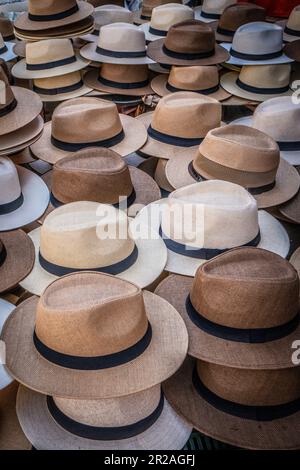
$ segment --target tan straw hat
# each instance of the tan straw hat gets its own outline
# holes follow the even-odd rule
[[[106,4],[96,8],[94,12],[94,16],[95,24],[93,32],[87,35],[82,36],[82,39],[89,42],[97,42],[101,27],[108,24],[119,23],[133,23],[133,12],[124,7],[112,4]]]
[[[2,332],[2,340],[6,342],[7,360],[6,366],[10,373],[22,383],[32,389],[48,395],[67,398],[86,399],[113,398],[132,394],[159,384],[173,374],[181,365],[186,355],[188,344],[187,332],[182,318],[168,302],[147,291],[143,291],[133,283],[105,274],[86,271],[65,276],[52,283],[42,295],[40,299],[32,297],[20,304],[6,322]]]
[[[76,71],[62,75],[53,77],[36,79],[33,80],[33,90],[38,93],[40,97],[43,102],[50,102],[63,101],[68,99],[72,99],[77,97],[82,96],[92,91],[92,89],[85,85],[81,76],[80,71]]]
[[[195,8],[195,15],[197,19],[207,23],[212,22],[220,19],[221,16],[225,9],[230,5],[237,3],[237,0],[203,0],[203,5]]]
[[[168,0],[143,0],[142,3],[141,8],[138,10],[133,12],[133,23],[139,25],[150,21],[153,9],[158,6],[170,3],[170,1]],[[173,0],[172,3],[182,3],[181,0]]]
[[[53,164],[65,157],[78,150],[89,147],[103,147],[110,148],[123,156],[125,156],[139,149],[145,142],[147,138],[147,133],[142,123],[131,117],[126,115],[118,114],[117,106],[112,102],[91,97],[81,97],[61,103],[54,111],[52,117],[52,121],[45,124],[44,131],[41,137],[36,143],[31,146],[31,150],[35,157]],[[88,124],[93,123],[93,126]]]
[[[85,19],[81,21],[64,26],[47,29],[48,30],[43,29],[34,31],[26,32],[15,27],[15,32],[16,36],[19,40],[26,41],[35,41],[58,38],[74,38],[75,41],[83,35],[92,32],[94,27],[94,21],[93,16],[90,16]]]
[[[300,5],[297,5],[291,12],[289,17],[288,20],[283,20],[278,22],[278,26],[279,24],[284,30],[283,38],[285,42],[293,42],[300,39]]]

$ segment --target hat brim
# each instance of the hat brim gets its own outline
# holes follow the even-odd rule
[[[162,65],[157,63],[153,63],[148,66],[150,70],[156,73],[163,74],[168,74],[170,73],[170,69],[167,69],[162,66],[160,66]]]
[[[121,142],[111,147],[109,147],[123,157],[139,149],[144,144],[147,139],[147,132],[143,125],[138,121],[130,116],[120,114],[120,118],[125,136]],[[34,156],[51,164],[55,163],[71,153],[57,148],[51,142],[51,122],[47,122],[44,127],[44,131],[40,139],[31,146],[31,150]],[[93,147],[92,143],[90,147]]]
[[[292,255],[289,261],[294,266],[297,271],[299,276],[300,276],[300,246]]]
[[[192,428],[184,419],[178,416],[166,400],[161,415],[151,427],[142,433],[128,439],[104,441],[87,439],[70,433],[57,424],[50,414],[47,405],[46,396],[31,390],[25,387],[20,386],[17,399],[17,413],[23,430],[36,449],[41,450],[74,450],[78,449],[95,450],[178,450],[182,449],[189,438]]]
[[[22,205],[17,209],[11,213],[0,215],[0,232],[12,230],[25,226],[37,220],[45,211],[48,205],[49,199],[49,192],[47,187],[41,178],[31,171],[17,165],[17,170],[24,200]]]
[[[300,224],[300,192],[298,192],[295,197],[279,207],[278,210],[280,214],[281,215],[290,222],[298,224]]]
[[[81,87],[76,90],[72,92],[58,94],[52,95],[44,95],[40,93],[38,93],[39,97],[41,98],[42,102],[57,102],[71,99],[86,95],[92,91],[91,87],[90,89],[85,83]]]
[[[21,31],[15,29],[16,36],[19,40],[26,41],[38,41],[42,40],[62,38],[75,40],[79,38],[80,35],[87,34],[93,31],[94,27],[92,17],[89,17],[88,21],[78,24],[77,23],[68,28],[66,27],[57,29],[53,29],[45,31],[44,30],[38,31],[35,34],[31,33],[31,35],[25,34]]]
[[[82,57],[89,61],[106,63],[119,64],[149,64],[153,62],[150,58],[146,56],[133,58],[120,58],[107,56],[100,54],[96,52],[97,47],[97,43],[93,42],[95,43],[90,43],[84,46],[80,49],[80,53]]]
[[[151,87],[157,95],[162,96],[162,97],[167,95],[173,93],[172,91],[168,90],[167,86],[166,86],[168,82],[168,76],[164,75],[159,75],[155,77],[154,77],[151,82]],[[206,94],[205,96],[216,99],[216,100],[221,101],[225,100],[231,97],[231,93],[229,93],[224,89],[220,86],[218,90],[219,91],[213,92],[215,93]],[[187,91],[195,91],[193,90],[184,90]],[[198,93],[201,95],[200,91]]]
[[[286,417],[270,421],[261,421],[249,420],[234,416],[224,412],[220,411],[211,405],[197,393],[192,382],[192,376],[194,361],[189,357],[179,371],[164,384],[164,390],[168,400],[178,413],[191,423],[197,430],[220,441],[236,446],[254,450],[289,450],[300,448],[300,411]]]
[[[194,8],[195,20],[198,20],[207,23],[211,23],[216,22],[216,19],[207,18],[203,16],[202,15],[202,6],[199,6]]]
[[[15,308],[15,305],[1,298],[0,299],[0,334],[7,319]],[[13,379],[9,374],[4,365],[1,362],[0,367],[0,390],[4,389],[6,387],[13,382]],[[1,418],[2,418],[2,410],[0,406]],[[1,420],[1,427],[2,425],[2,419]],[[0,445],[0,450],[1,448],[1,443]],[[1,438],[0,439],[0,444],[1,442]],[[1,432],[0,435],[1,436]]]
[[[283,226],[273,217],[268,213],[262,210],[258,212],[258,220],[261,238],[260,242],[257,247],[276,253],[284,258],[286,258],[289,252],[290,246],[289,236]],[[174,252],[168,249],[168,255],[165,270],[177,274],[188,276],[194,276],[199,266],[207,260],[185,256]],[[143,225],[147,224],[151,224],[151,228],[158,233],[160,227],[162,211],[168,200],[166,199],[162,199],[150,204],[140,211],[135,220]]]
[[[4,53],[0,54],[0,58],[7,62],[16,58],[17,56],[14,50],[15,43],[11,42],[5,42],[7,49]]]
[[[12,132],[16,131],[30,123],[39,115],[42,110],[42,103],[40,99],[37,94],[30,90],[24,88],[12,86],[11,88],[17,102],[16,108],[4,116],[0,118],[0,135],[1,137]]]
[[[97,68],[96,70],[92,70],[86,73],[84,77],[84,83],[92,89],[104,92],[110,94],[117,94],[131,96],[142,96],[154,93],[149,83],[147,86],[145,86],[140,88],[128,89],[107,86],[102,84],[98,79],[99,75],[99,71]]]
[[[0,137],[0,155],[9,155],[18,152],[28,146],[34,143],[40,137],[44,127],[44,122],[41,116],[37,116],[33,121],[19,129]]]
[[[300,150],[296,150],[298,151],[280,151],[281,158],[282,158],[292,165],[296,165],[294,166],[300,165]],[[245,117],[243,117],[235,120],[230,123],[230,124],[239,125],[243,125],[251,127],[253,127],[253,115]]]
[[[229,60],[226,60],[226,63],[233,65],[272,65],[290,63],[293,61],[288,56],[283,53],[282,52],[281,56],[272,59],[264,60],[247,60],[235,57],[230,55],[230,56]],[[221,46],[229,53],[232,46],[232,43],[221,43]]]
[[[190,277],[185,277],[177,275],[170,275],[159,284],[155,291],[155,293],[171,303],[180,314],[185,322],[189,336],[189,347],[188,354],[193,357],[212,363],[235,368],[248,369],[280,369],[293,367],[291,359],[291,346],[296,339],[299,338],[300,330],[300,326],[291,334],[278,340],[264,343],[246,343],[226,340],[209,334],[204,331],[195,325],[190,318],[186,310],[186,300],[192,289],[194,279]]]
[[[219,64],[228,60],[230,56],[227,50],[226,50],[220,45],[216,44],[215,49],[215,53],[210,57],[206,58],[189,60],[176,58],[168,56],[164,53],[163,48],[165,38],[151,42],[148,46],[147,54],[150,58],[159,63],[173,65],[184,65],[188,66],[197,65],[214,65]]]
[[[261,102],[274,98],[284,96],[290,96],[293,94],[293,90],[289,89],[288,91],[282,93],[270,94],[264,94],[248,92],[239,87],[237,83],[237,79],[239,78],[239,74],[235,72],[230,72],[225,74],[220,78],[220,82],[223,88],[233,95],[249,100]]]

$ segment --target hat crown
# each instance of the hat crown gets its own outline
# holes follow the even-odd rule
[[[291,12],[286,25],[288,28],[293,29],[297,31],[300,31],[300,5],[297,5]]]
[[[187,53],[205,53],[214,51],[215,47],[215,33],[207,24],[197,20],[189,20],[173,25],[168,32],[164,44],[166,48],[174,52]]]
[[[137,27],[137,26],[126,23],[115,23],[103,26],[100,30],[98,45],[101,48],[106,49],[111,51],[122,52],[124,51],[129,52],[141,52],[146,50],[146,45],[145,36],[144,32]]]
[[[0,33],[4,38],[7,37],[14,35],[14,31],[12,22],[7,18],[5,17],[0,16]]]
[[[221,16],[219,23],[219,28],[227,29],[231,31],[235,31],[241,26],[248,23],[255,22],[264,22],[266,17],[266,9],[260,6],[255,4],[245,3],[238,3],[229,6],[225,9]]]
[[[191,301],[196,311],[209,320],[217,324],[233,328],[250,329],[270,328],[286,324],[295,317],[299,310],[299,279],[296,271],[289,262],[278,255],[265,250],[250,247],[248,248],[238,248],[220,255],[204,264],[197,271],[191,291]]]
[[[144,336],[148,326],[148,322],[142,293],[141,289],[131,283],[109,275],[97,273],[83,272],[65,276],[55,281],[45,290],[40,299],[37,306],[35,331],[40,341],[50,348],[58,352],[75,356],[89,357],[102,356],[122,351],[134,345]]]
[[[42,89],[49,90],[57,88],[61,88],[66,87],[77,84],[81,81],[81,75],[79,71],[74,71],[76,72],[73,72],[58,76],[43,78],[38,78],[33,80],[34,85]]]
[[[74,56],[74,51],[72,43],[70,39],[49,39],[30,43],[26,43],[26,63],[31,65],[49,63],[62,60]]]
[[[190,91],[196,91],[208,89],[217,86],[219,83],[219,77],[218,68],[215,66],[197,66],[179,67],[173,66],[171,70],[170,74],[168,78],[168,83],[176,88],[187,89]]]
[[[282,51],[283,41],[283,29],[279,26],[275,24],[264,22],[252,22],[239,27],[233,38],[232,45],[233,50],[240,53],[261,54],[265,54]]]
[[[117,22],[132,23],[133,19],[132,12],[126,8],[116,5],[108,5],[104,5],[99,7],[95,9],[94,14],[96,29],[98,25],[99,26],[115,23]]]
[[[0,157],[0,204],[7,204],[16,200],[21,194],[21,188],[18,173],[16,167],[13,162],[9,159],[5,157]]]
[[[191,20],[194,18],[194,14],[193,9],[185,5],[178,3],[167,3],[153,8],[151,17],[150,26],[153,28],[166,31],[173,25],[179,22],[187,20]]]
[[[122,126],[116,105],[112,102],[95,98],[88,98],[83,97],[72,99],[59,105],[55,110],[52,117],[52,136],[61,141],[68,143],[92,143],[101,140],[109,139],[119,134],[122,130]]]
[[[168,4],[169,2],[169,0],[145,0],[142,2],[141,11],[141,15],[144,16],[148,17],[149,19],[151,18],[152,10],[156,7],[162,5]],[[171,2],[174,3],[181,3],[181,0],[174,1],[174,0]]]
[[[55,14],[64,12],[72,8],[77,5],[77,0],[42,0],[44,1],[36,0],[28,0],[28,11],[30,14],[39,15]]]
[[[137,64],[133,66],[130,64],[102,64],[102,65],[99,71],[101,77],[119,83],[135,83],[145,81],[148,79],[148,66],[145,64]]]
[[[151,124],[152,128],[165,134],[185,138],[203,138],[209,130],[220,126],[221,122],[221,104],[214,99],[209,97],[200,95],[192,92],[177,92],[161,98],[154,112]],[[189,125],[193,121],[193,126]]]
[[[283,88],[289,86],[290,81],[291,69],[291,64],[277,64],[275,65],[259,65],[243,66],[240,72],[239,79],[241,82],[247,85],[259,88],[266,88],[270,89],[279,88]]]
[[[202,11],[206,13],[221,14],[222,14],[225,9],[226,8],[230,5],[236,3],[236,0],[204,0],[203,2]]]

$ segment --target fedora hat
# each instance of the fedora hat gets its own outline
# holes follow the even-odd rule
[[[148,139],[145,145],[140,149],[143,154],[168,159],[177,154],[194,156],[198,146],[209,130],[221,126],[222,105],[216,100],[207,96],[192,92],[176,92],[162,98],[159,102],[154,112],[145,113],[140,116],[138,120],[144,123],[148,133]],[[193,126],[189,125],[193,121]]]
[[[189,91],[196,92],[200,94],[206,95],[220,101],[228,99],[231,95],[220,87],[219,78],[219,72],[217,66],[187,66],[185,67],[173,66],[170,72],[169,76],[163,75],[158,75],[152,79],[151,84],[152,89],[160,96],[164,96],[168,94],[180,91]]]
[[[232,248],[253,246],[274,252],[284,257],[288,255],[290,244],[288,236],[285,230],[277,220],[265,211],[258,211],[256,201],[252,195],[242,187],[236,184],[219,180],[210,180],[181,188],[171,193],[167,199],[163,199],[151,204],[140,211],[135,220],[143,224],[149,223],[153,230],[160,233],[168,249],[168,257],[165,270],[174,273],[190,276],[194,276],[197,269],[204,262]]]
[[[85,85],[82,78],[80,71],[75,71],[64,75],[46,78],[34,79],[33,82],[33,90],[38,93],[40,97],[43,102],[49,102],[62,101],[82,96],[92,91],[92,89]]]
[[[297,62],[300,62],[300,54],[299,49],[300,43],[300,39],[298,40],[296,40],[285,45],[284,50],[284,52],[288,57]]]
[[[6,344],[7,359],[6,368],[18,381],[32,389],[48,395],[67,398],[91,400],[124,396],[138,392],[159,384],[175,372],[183,362],[187,352],[188,342],[187,332],[182,318],[169,303],[148,291],[143,291],[133,283],[110,275],[86,271],[65,276],[51,283],[40,298],[32,297],[20,304],[5,323],[1,337]],[[74,323],[74,315],[78,319]]]
[[[143,96],[149,94],[153,94],[153,91],[150,85],[149,74],[149,70],[147,64],[139,64],[135,65],[129,64],[112,64],[104,63],[101,67],[86,73],[84,77],[84,82],[88,87],[106,94],[115,94],[131,96]]]
[[[232,44],[222,43],[220,44],[231,54],[230,59],[226,62],[232,65],[248,65],[279,64],[292,62],[283,52],[283,29],[278,25],[266,22],[259,22],[259,21],[242,25],[238,28],[233,37]]]
[[[283,369],[271,370],[267,367],[263,370],[244,369],[234,368],[197,360],[188,359],[180,370],[164,384],[164,390],[167,398],[176,411],[193,425],[198,430],[210,436],[233,445],[250,449],[271,450],[286,450],[299,449],[300,445],[299,383],[300,379],[299,368],[290,366]]]
[[[126,213],[110,205],[100,204],[96,202],[83,201],[66,204],[57,208],[46,217],[41,228],[34,229],[29,235],[35,245],[36,257],[34,268],[21,284],[23,288],[39,296],[49,284],[58,277],[77,271],[90,270],[109,273],[133,282],[142,287],[146,287],[156,280],[164,270],[167,254],[164,243],[146,223],[141,227],[142,235],[138,233],[137,224],[129,219]]]
[[[6,369],[5,364],[6,354],[5,347],[4,350],[1,344],[0,355],[0,360],[1,358],[0,365],[0,403],[1,405],[1,397],[2,391],[12,383],[14,379],[10,375]],[[1,298],[0,299],[0,335],[4,324],[14,309],[15,307],[13,304]],[[1,448],[1,436],[0,438],[0,450]],[[0,405],[0,415],[2,410]]]
[[[170,406],[164,396],[160,384],[146,390],[118,398],[110,398],[94,400],[80,400],[45,396],[21,386],[18,396],[17,411],[20,422],[26,434],[36,449],[65,449],[126,450],[130,449],[149,450],[160,449],[165,450],[170,449],[179,450],[183,448],[191,433],[192,427],[176,414]]]
[[[261,102],[278,96],[290,96],[293,92],[290,87],[291,73],[291,64],[279,64],[277,65],[259,65],[243,66],[240,72],[230,72],[223,75],[220,80],[222,85],[225,90],[234,95],[242,98]]]
[[[140,27],[145,33],[146,41],[154,41],[162,38],[167,36],[167,33],[171,26],[175,24],[194,19],[194,13],[193,9],[187,6],[180,3],[168,3],[153,8],[150,22],[142,24]]]
[[[16,36],[19,40],[26,41],[34,41],[58,38],[73,38],[75,39],[85,34],[92,32],[94,28],[94,20],[93,16],[90,16],[84,20],[64,26],[47,29],[48,30],[43,29],[28,33],[15,27],[15,32]]]
[[[298,274],[300,278],[300,248],[297,248],[297,249],[292,255],[290,259],[290,263],[294,266],[298,273]]]
[[[300,39],[300,5],[297,5],[291,12],[289,17],[288,20],[279,21],[278,24],[279,25],[283,28],[284,32],[283,34],[283,38],[285,42],[292,42],[298,39]]]
[[[143,124],[131,117],[126,115],[118,114],[117,106],[112,102],[91,97],[81,97],[61,103],[54,111],[52,117],[52,121],[45,124],[44,131],[40,139],[31,146],[31,150],[35,157],[48,162],[52,164],[78,150],[89,147],[105,147],[110,148],[123,156],[125,156],[139,149],[145,142],[147,138],[147,134]],[[93,123],[93,126],[87,125],[87,123]]]
[[[0,157],[0,232],[12,230],[19,228],[37,220],[46,210],[49,200],[49,192],[45,184],[40,177],[31,171],[20,166],[15,166],[13,162],[8,158]]]
[[[81,57],[79,53],[75,53],[72,43],[70,39],[50,39],[26,44],[26,59],[21,60],[15,64],[12,70],[12,74],[17,78],[22,79],[34,79],[54,77],[81,70],[87,66],[88,62]]]
[[[139,25],[150,21],[153,9],[158,6],[170,3],[169,0],[143,0],[142,3],[141,8],[138,10],[133,12],[133,23]],[[171,2],[174,3],[182,3],[181,0],[175,0]]]
[[[44,126],[44,122],[41,116],[37,116],[33,121],[19,129],[3,136],[0,136],[0,156],[12,156],[16,153],[26,148],[35,142],[41,135]]]
[[[233,121],[232,124],[239,124],[253,127],[269,135],[278,143],[281,153],[281,157],[293,165],[300,165],[300,130],[298,124],[300,117],[300,105],[293,102],[292,97],[277,97],[260,104],[256,109],[253,115]]]
[[[264,133],[256,129],[245,126],[233,125],[227,125],[222,127],[209,131],[194,157],[186,158],[179,155],[168,161],[166,167],[166,176],[170,184],[177,189],[199,181],[218,179],[238,184],[246,188],[256,199],[259,209],[273,207],[290,200],[298,192],[300,184],[300,177],[296,169],[280,157],[280,151],[275,141]]]
[[[11,60],[16,58],[17,56],[14,52],[13,47],[14,49],[14,43],[12,42],[5,42],[5,41],[0,31],[0,58],[6,61],[7,62]]]
[[[165,38],[162,38],[149,44],[147,53],[149,57],[160,64],[179,65],[215,65],[226,61],[229,57],[228,52],[223,48],[215,43],[215,32],[207,25],[199,21],[194,20],[190,20],[171,26]]]
[[[94,19],[95,23],[93,32],[87,35],[82,36],[82,39],[89,42],[94,42],[98,40],[99,33],[102,26],[115,23],[133,23],[133,12],[124,7],[112,4],[107,4],[96,8],[94,12]]]
[[[14,41],[15,39],[14,31],[13,26],[13,24],[8,17],[0,16],[0,33],[5,41]]]
[[[220,19],[225,9],[229,6],[233,4],[237,3],[237,0],[203,0],[203,5],[195,8],[195,17],[200,20],[204,22],[212,22]]]
[[[98,43],[89,43],[80,50],[80,54],[86,59],[95,62],[99,62],[121,64],[147,64],[153,61],[146,56],[146,42],[144,32],[134,25],[126,23],[114,23],[102,27],[99,34]]]

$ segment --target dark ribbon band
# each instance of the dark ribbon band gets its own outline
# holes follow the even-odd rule
[[[173,58],[185,60],[194,60],[212,57],[215,53],[215,49],[214,49],[210,51],[198,53],[182,53],[173,51],[169,49],[164,45],[163,46],[163,51],[166,55],[171,57]]]
[[[283,151],[300,151],[300,141],[295,141],[293,142],[277,142],[278,145],[280,150]]]
[[[221,16],[220,14],[214,13],[206,13],[206,12],[202,10],[201,12],[201,16],[208,19],[214,19],[216,20],[220,18]]]
[[[0,266],[2,266],[3,265],[5,261],[7,256],[7,252],[5,247],[6,246],[2,245],[2,248],[0,252]]]
[[[5,41],[13,41],[15,39],[15,35],[13,33],[12,35],[6,36],[4,37],[3,35],[4,42]]]
[[[44,95],[50,96],[54,96],[60,94],[69,93],[73,91],[75,91],[79,89],[83,86],[83,82],[81,79],[80,81],[72,85],[67,86],[63,87],[48,89],[41,88],[34,85],[33,90],[37,93]]]
[[[248,54],[236,51],[235,50],[231,48],[230,51],[231,56],[242,59],[252,61],[270,60],[274,58],[280,57],[282,54],[282,50],[274,52],[275,53],[261,54]]]
[[[150,26],[149,29],[149,33],[150,33],[157,36],[164,37],[167,35],[167,31],[163,30],[161,30],[154,28]]]
[[[96,51],[99,54],[110,57],[123,58],[134,58],[145,57],[146,55],[146,51],[126,51],[128,52],[122,51],[113,51],[106,49],[97,46]]]
[[[109,80],[100,76],[99,75],[98,80],[101,84],[111,87],[119,89],[136,89],[144,87],[148,85],[149,84],[149,80],[148,79],[140,82],[128,83],[122,83]]]
[[[72,15],[79,11],[79,6],[78,8],[77,2],[73,7],[63,12],[58,13],[54,14],[44,15],[37,15],[29,13],[28,14],[28,18],[32,21],[44,22],[45,21],[53,21],[63,19]]]
[[[296,37],[300,37],[300,31],[298,30],[296,30],[289,28],[286,26],[284,30],[285,33]]]
[[[12,99],[14,100],[6,106],[0,109],[0,117],[1,117],[5,116],[11,112],[16,108],[17,104],[17,100],[16,99]]]
[[[264,94],[271,94],[269,95],[285,93],[290,90],[289,85],[285,86],[286,87],[270,88],[265,88],[255,87],[244,83],[238,78],[236,81],[237,86],[246,91],[251,92],[249,93]]]
[[[33,339],[35,347],[42,356],[50,362],[69,369],[84,370],[96,370],[116,367],[129,362],[137,358],[146,350],[150,343],[152,338],[152,329],[150,323],[148,323],[148,327],[144,336],[134,345],[122,351],[115,353],[103,356],[86,357],[69,355],[55,351],[44,344],[37,336],[34,330]]]
[[[94,30],[91,34],[95,36],[99,36],[100,34],[100,30],[96,29],[94,29]]]
[[[121,203],[122,204],[126,203],[126,206],[129,207],[133,204],[136,198],[136,193],[134,189],[133,189],[132,193],[125,199]],[[64,203],[60,201],[54,196],[52,192],[50,194],[50,202],[52,205],[52,206],[56,208],[61,206],[65,204]],[[120,203],[114,203],[116,204],[113,204],[114,207],[119,208],[120,207]]]
[[[258,406],[244,405],[227,400],[217,395],[207,388],[200,379],[196,369],[194,368],[192,380],[195,389],[200,396],[211,405],[219,410],[231,415],[246,419],[258,421],[270,421],[286,417],[292,415],[300,410],[300,399],[280,405],[266,406]]]
[[[218,26],[217,31],[217,33],[227,36],[232,37],[234,36],[235,32],[230,30],[224,29]]]
[[[81,149],[91,147],[107,147],[105,148],[111,147],[118,144],[119,143],[123,140],[125,135],[123,129],[120,133],[115,136],[111,138],[100,141],[93,142],[79,143],[69,143],[61,141],[51,136],[51,141],[54,146],[60,149],[65,151],[74,152]]]
[[[144,432],[152,426],[158,419],[163,411],[164,403],[164,396],[162,391],[159,403],[155,410],[147,417],[135,423],[128,425],[117,427],[99,427],[87,425],[78,422],[65,415],[56,405],[52,397],[47,396],[47,404],[49,412],[57,423],[63,428],[72,434],[88,439],[102,441],[127,439],[138,435]]]
[[[291,320],[286,324],[274,327],[266,328],[244,329],[229,327],[215,323],[202,316],[193,306],[189,295],[186,300],[186,310],[191,321],[200,329],[213,336],[227,340],[236,342],[253,344],[254,343],[265,343],[284,338],[296,330],[299,325],[300,316],[299,313]]]
[[[183,244],[181,244],[169,238],[162,232],[162,228],[160,226],[159,233],[162,238],[163,238],[164,242],[168,249],[178,254],[188,257],[199,259],[209,260],[219,255],[226,252],[233,248],[221,249],[216,249],[204,248],[196,249]],[[251,246],[255,247],[259,244],[261,237],[259,232],[257,236],[251,241],[241,246],[242,247],[251,247]]]
[[[15,200],[9,203],[4,204],[0,204],[0,215],[3,215],[8,214],[15,211],[16,210],[23,204],[24,200],[23,194],[21,193],[19,197]]]
[[[76,56],[72,56],[64,59],[42,64],[30,64],[26,63],[26,69],[29,70],[33,71],[44,70],[50,69],[62,66],[76,62]]]
[[[3,53],[7,52],[8,49],[6,45],[5,45],[1,48],[0,49],[0,54],[5,54]]]
[[[172,85],[167,82],[166,84],[166,88],[170,91],[172,92],[183,91],[192,91],[200,94],[207,95],[217,92],[219,89],[219,85],[206,89],[198,90],[188,90],[172,86]]]
[[[166,134],[160,132],[154,129],[150,126],[148,128],[148,135],[152,138],[160,142],[161,142],[172,145],[182,147],[190,147],[198,145],[202,142],[203,138],[184,138],[173,136]]]
[[[146,20],[150,20],[151,18],[151,16],[142,15],[141,13],[140,17],[141,19]]]

